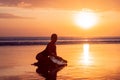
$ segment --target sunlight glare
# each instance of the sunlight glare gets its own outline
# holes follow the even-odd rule
[[[83,52],[82,61],[81,59],[82,64],[86,65],[90,65],[92,63],[91,58],[89,52],[89,44],[84,44],[83,47]]]
[[[85,9],[81,10],[81,11],[76,13],[74,17],[75,24],[84,29],[86,29],[90,28],[96,24],[97,24],[98,20],[98,15],[94,12],[92,10],[86,9]]]

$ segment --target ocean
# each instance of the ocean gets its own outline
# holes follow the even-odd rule
[[[0,37],[0,46],[7,45],[12,45],[10,46],[15,45],[45,45],[50,41],[50,37]],[[99,44],[106,43],[120,43],[120,37],[104,37],[90,38],[84,38],[70,37],[59,37],[57,43],[58,44],[73,44],[88,43],[93,43],[91,44],[96,43],[101,43]]]
[[[114,37],[90,38],[85,38],[65,37],[60,37],[58,38],[57,47],[57,54],[68,61],[68,63],[65,67],[58,71],[52,72],[52,74],[56,74],[56,76],[53,76],[58,80],[120,80],[120,70],[119,72],[120,64],[120,52],[119,54],[120,46],[120,37]],[[30,65],[37,61],[36,60],[35,57],[37,54],[45,49],[46,45],[50,40],[50,38],[48,37],[1,37],[0,40],[0,80],[45,80],[45,76],[44,76],[37,72],[37,67],[32,65]]]

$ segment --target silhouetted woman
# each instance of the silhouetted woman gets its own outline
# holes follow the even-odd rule
[[[65,65],[66,67],[67,61],[58,56],[57,57],[56,48],[56,44],[55,44],[57,40],[57,35],[56,34],[52,34],[51,37],[51,41],[48,43],[46,49],[41,52],[37,54],[36,58],[38,61],[39,62],[33,64],[39,67],[36,69],[36,72],[40,74],[42,76],[46,78],[45,80],[56,80],[57,72],[63,68]],[[58,59],[55,59],[56,58]],[[61,63],[63,64],[60,64]]]
[[[36,58],[38,61],[38,63],[44,65],[42,64],[48,65],[50,61],[48,57],[51,56],[57,56],[56,49],[56,44],[55,44],[57,40],[57,35],[56,34],[52,34],[51,36],[51,40],[47,45],[47,46],[44,51],[43,51],[38,54],[37,54]]]

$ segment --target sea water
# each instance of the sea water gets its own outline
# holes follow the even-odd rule
[[[59,71],[57,73],[57,77],[56,75],[57,80],[120,80],[120,70],[119,72],[120,64],[120,54],[119,52],[120,48],[120,44],[113,41],[116,43],[88,43],[90,42],[71,44],[57,44],[57,54],[68,61],[68,65]],[[0,46],[0,80],[44,80],[45,78],[36,72],[37,67],[30,65],[35,62],[36,62],[35,56],[40,52],[45,49],[46,45],[47,44],[42,45],[38,44],[40,45],[13,45],[15,46],[8,45]],[[118,38],[117,40],[119,41]]]

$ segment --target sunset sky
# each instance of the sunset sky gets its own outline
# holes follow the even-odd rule
[[[48,36],[52,33],[56,33],[60,36],[67,36],[92,37],[96,37],[103,36],[101,37],[108,36],[120,36],[120,0],[0,0],[0,37],[15,36],[26,36],[31,37]],[[90,28],[86,30],[77,25],[76,24],[74,18],[75,17],[74,15],[82,10],[83,9],[89,9],[94,11],[94,13],[98,15],[99,19],[98,23]]]

